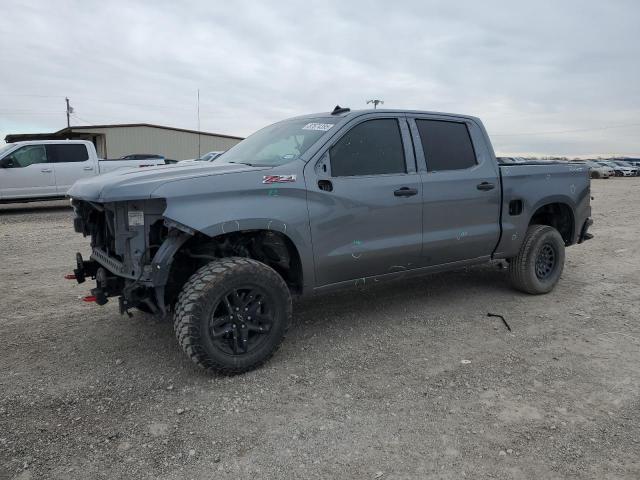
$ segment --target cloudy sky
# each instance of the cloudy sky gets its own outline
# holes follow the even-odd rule
[[[152,123],[187,128],[197,128],[196,93],[200,88],[201,130],[245,136],[263,125],[298,114],[330,110],[335,104],[366,109],[366,99],[384,98],[385,107],[444,111],[477,115],[484,120],[497,151],[503,154],[582,155],[600,154],[640,155],[640,2],[636,0],[438,1],[265,1],[261,2],[223,1],[29,1],[3,0],[1,14],[0,139],[8,133],[47,132],[65,127],[64,96],[68,96],[75,111],[71,124]]]

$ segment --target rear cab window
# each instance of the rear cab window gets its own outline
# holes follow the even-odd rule
[[[478,164],[476,156],[467,125],[462,122],[439,120],[416,119],[415,120],[424,154],[428,171],[432,172],[469,169]]]
[[[88,151],[84,144],[47,144],[46,147],[48,157],[50,162],[57,163],[72,163],[83,162],[89,159]]]

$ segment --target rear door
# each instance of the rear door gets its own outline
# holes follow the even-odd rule
[[[475,122],[443,117],[417,116],[409,121],[414,140],[419,169],[423,178],[424,194],[423,222],[424,226],[423,249],[426,265],[437,265],[489,256],[497,244],[500,233],[499,217],[501,196],[498,167],[484,137],[484,131]]]
[[[352,123],[331,142],[329,147],[317,161],[309,162],[305,169],[305,177],[316,272],[316,285],[320,286],[413,268],[420,260],[422,237],[422,189],[420,177],[416,170],[407,123],[404,117],[384,116],[379,114],[362,118]]]
[[[0,185],[1,195],[3,199],[43,197],[56,195],[56,189],[53,165],[48,162],[47,153],[44,145],[25,145],[3,158],[3,166],[0,170]]]
[[[95,175],[96,166],[94,160],[90,158],[86,145],[75,143],[61,144],[46,144],[48,157],[53,163],[55,171],[56,184],[57,194],[64,195],[77,180]]]

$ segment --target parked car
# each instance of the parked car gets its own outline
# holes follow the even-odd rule
[[[177,162],[178,165],[183,165],[201,161],[206,162],[210,162],[214,160],[224,153],[224,151],[213,151],[207,153],[196,159],[192,159],[182,160]]]
[[[608,166],[601,165],[597,162],[590,160],[585,161],[575,162],[571,163],[576,163],[583,164],[589,167],[591,174],[591,178],[598,178],[607,179],[615,175],[615,170]]]
[[[354,111],[338,107],[332,112],[293,118],[264,128],[234,146],[221,157],[198,168],[160,167],[78,181],[69,192],[75,211],[74,228],[91,239],[92,253],[88,261],[77,253],[74,275],[78,283],[93,277],[97,283],[86,300],[102,305],[117,296],[122,314],[133,308],[172,318],[177,338],[186,355],[202,369],[236,375],[260,366],[272,356],[281,343],[292,319],[292,295],[307,295],[505,259],[508,263],[508,277],[515,288],[530,294],[545,294],[556,286],[564,266],[565,247],[590,239],[590,169],[563,162],[499,165],[481,120],[470,116],[412,111],[380,110]]]
[[[0,149],[0,203],[23,202],[65,198],[67,191],[76,180],[120,169],[136,169],[163,164],[164,160],[156,159],[134,160],[106,160],[98,159],[94,145],[88,141],[70,140],[66,141],[44,140],[10,143]]]
[[[141,160],[150,159],[165,160],[165,157],[163,155],[153,154],[131,154],[121,157],[121,159],[126,160]]]
[[[631,170],[631,176],[638,176],[640,173],[640,167],[637,166],[631,163],[626,161],[617,160],[612,162],[621,167],[627,168]]]
[[[528,161],[527,159],[520,157],[496,157],[498,163],[505,164],[518,164],[527,163]]]
[[[628,176],[635,176],[635,171],[631,167],[624,165],[619,165],[613,161],[597,161],[597,163],[604,166],[608,166],[614,169],[615,173],[615,176],[619,177]]]

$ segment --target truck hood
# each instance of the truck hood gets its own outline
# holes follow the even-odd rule
[[[146,167],[142,169],[124,169],[77,181],[66,194],[73,198],[104,203],[109,202],[152,198],[153,193],[157,188],[170,182],[201,177],[213,176],[250,171],[265,170],[271,167],[254,167],[242,164],[213,164],[209,162],[196,162],[184,166],[164,165],[156,167]]]

